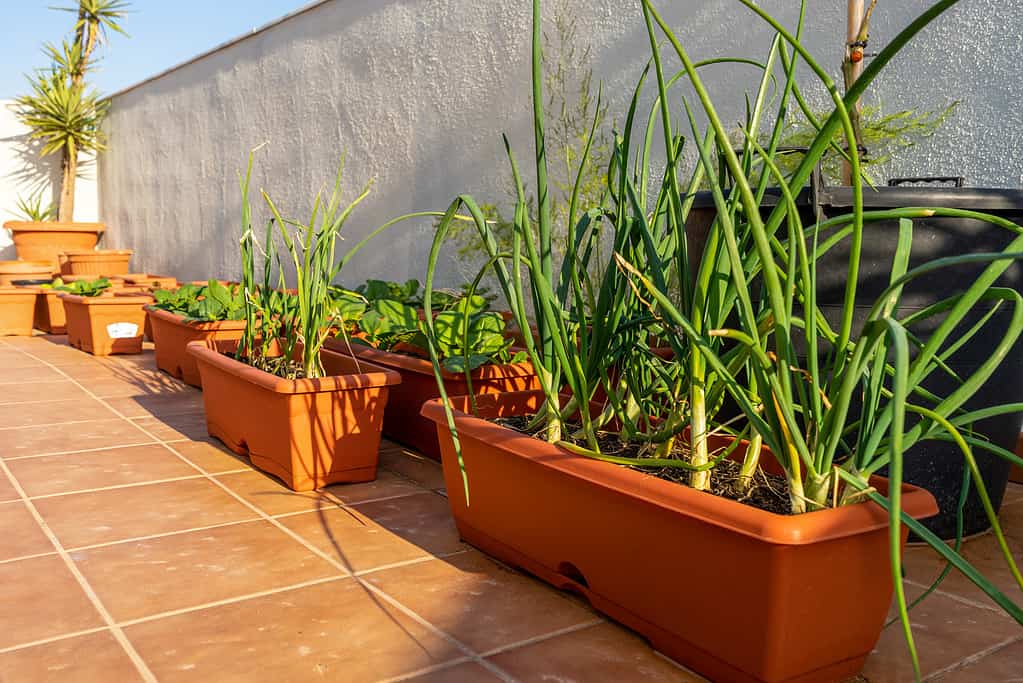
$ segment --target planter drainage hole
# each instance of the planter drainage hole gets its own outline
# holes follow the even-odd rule
[[[569,579],[579,586],[584,588],[588,588],[588,583],[582,572],[573,564],[569,562],[561,562],[558,566],[557,571],[559,574]]]

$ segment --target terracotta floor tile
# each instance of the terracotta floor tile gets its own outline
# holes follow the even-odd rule
[[[80,400],[89,398],[88,394],[76,384],[69,380],[55,380],[53,381],[37,381],[0,385],[0,404],[11,404],[21,402],[28,402],[51,401],[55,399],[76,399]],[[4,371],[0,368],[0,376]]]
[[[475,662],[467,662],[414,677],[406,680],[418,683],[494,683],[503,680]]]
[[[44,366],[43,362],[12,348],[6,346],[0,345],[0,378],[5,371],[14,368],[39,367]]]
[[[271,515],[310,511],[325,507],[338,507],[337,501],[331,496],[320,491],[304,492],[293,492],[277,480],[256,470],[221,475],[216,478],[246,500],[264,512]]]
[[[461,543],[447,499],[434,493],[430,492],[385,500],[356,504],[356,509],[375,523],[401,538],[432,554],[437,555],[454,552],[469,547]]]
[[[155,378],[147,377],[120,377],[116,375],[106,378],[87,378],[81,380],[96,397],[108,399],[150,395],[161,393],[169,395],[173,395],[181,391],[179,383],[174,380],[166,381],[164,377]],[[176,383],[171,385],[171,381]]]
[[[1021,640],[986,656],[979,660],[964,667],[950,672],[935,679],[941,683],[1018,683],[1023,680],[1023,635]]]
[[[932,594],[910,612],[911,621],[923,676],[955,664],[1013,636],[1021,635],[1019,625],[1007,616],[985,609],[971,606],[941,595]],[[899,683],[913,681],[912,665],[908,656],[900,625],[896,622],[882,632],[880,641],[864,667],[863,675],[872,683]]]
[[[475,551],[443,559],[380,571],[366,576],[366,580],[376,585],[421,616],[478,652],[483,652],[580,624],[595,619],[595,614],[580,603],[528,577],[503,567]]]
[[[116,620],[125,621],[283,587],[340,574],[338,569],[268,522],[255,521],[192,532],[74,552],[72,557]]]
[[[433,493],[397,498],[395,507],[381,508],[382,502],[348,509],[329,508],[316,512],[280,518],[282,523],[351,570],[357,572],[404,561],[427,557],[432,553],[449,553],[467,548],[460,543],[449,516],[445,516],[446,502]],[[439,510],[430,497],[438,499],[442,506]],[[381,522],[388,524],[390,528],[382,527]],[[407,503],[403,509],[399,503]]]
[[[0,504],[8,501],[19,500],[20,496],[4,472],[0,471]]]
[[[227,449],[220,442],[213,439],[172,443],[173,449],[189,460],[209,473],[213,474],[252,467],[247,457],[238,455]]]
[[[1023,592],[1014,579],[994,535],[990,533],[964,541],[962,555],[998,588],[1019,604],[1023,604]],[[904,556],[904,569],[906,578],[916,583],[928,586],[938,577],[945,563],[931,548],[913,547],[906,550]],[[940,590],[969,598],[977,602],[994,606],[989,597],[958,571],[953,569],[939,586]],[[1018,539],[1010,535],[1006,529],[1007,543],[1018,565],[1023,564],[1023,538]]]
[[[199,413],[203,412],[202,393],[197,390],[191,389],[187,391],[164,392],[153,394],[143,394],[112,398],[106,398],[105,402],[112,408],[126,417],[130,418],[153,417],[186,413]]]
[[[461,654],[447,641],[439,637],[378,598],[352,579],[339,580],[126,627],[126,634],[160,681],[217,681],[221,683],[262,681],[297,681],[318,680],[354,683],[377,681],[454,659]]]
[[[413,451],[395,445],[388,449],[381,447],[380,456],[380,465],[407,478],[428,489],[440,489],[445,487],[443,472],[440,464]]]
[[[52,544],[43,532],[35,518],[24,504],[19,502],[0,506],[0,560],[4,560],[31,555],[51,552],[55,550]]]
[[[0,369],[0,382],[4,386],[11,384],[44,381],[42,382],[63,381],[68,379],[59,372],[41,363],[36,365],[18,366]]]
[[[102,448],[107,448],[152,442],[153,440],[128,421],[119,418],[115,418],[65,425],[58,428],[42,426],[0,429],[0,457],[6,458]]]
[[[0,654],[0,681],[31,683],[41,683],[49,681],[62,681],[78,683],[97,683],[142,681],[141,676],[121,645],[116,641],[109,631],[102,631],[12,651]]]
[[[1009,503],[1016,503],[1023,502],[1023,484],[1015,483],[1009,483],[1003,498],[1003,505]]]
[[[66,548],[72,548],[253,518],[254,513],[211,482],[203,478],[39,499],[35,501],[37,508]]]
[[[15,428],[37,425],[53,425],[72,422],[107,419],[115,417],[114,413],[101,403],[88,397],[82,398],[29,403],[17,403],[3,406],[0,410],[0,429]]]
[[[195,412],[191,413],[162,415],[158,417],[138,418],[135,422],[161,440],[193,439],[198,440],[208,438],[206,421],[204,412]]]
[[[59,455],[13,460],[7,463],[12,472],[29,496],[36,496],[191,476],[199,474],[174,454],[159,444],[92,451],[83,453]]]
[[[654,653],[648,644],[623,628],[609,623],[603,623],[501,653],[490,658],[492,662],[522,683],[539,683],[547,681],[625,681],[633,679],[652,682],[677,683],[701,683],[706,679],[680,668]]]
[[[102,619],[60,556],[48,556],[0,564],[0,625],[0,649],[73,632],[104,626]]]
[[[344,502],[352,504],[375,499],[408,495],[423,492],[422,488],[407,480],[384,469],[378,469],[377,479],[371,482],[355,484],[342,484],[326,487],[324,490],[337,497]]]

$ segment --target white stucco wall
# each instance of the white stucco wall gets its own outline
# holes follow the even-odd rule
[[[251,146],[270,141],[258,155],[253,186],[266,187],[288,216],[303,217],[315,190],[331,178],[341,152],[346,150],[349,192],[374,177],[373,192],[348,223],[349,243],[391,217],[412,210],[444,209],[456,193],[468,191],[487,202],[507,198],[508,172],[500,135],[507,132],[525,168],[532,154],[529,96],[530,3],[489,0],[328,0],[114,97],[107,124],[110,150],[100,159],[100,214],[109,226],[107,244],[137,249],[135,268],[192,278],[238,275],[239,195],[236,176]],[[1017,77],[1023,58],[1023,0],[963,0],[902,55],[870,95],[888,110],[916,107],[932,109],[960,99],[959,114],[932,139],[916,148],[890,169],[890,175],[964,174],[972,185],[1019,186],[1023,178],[1023,80]],[[650,52],[637,0],[573,0],[582,32],[594,45],[593,66],[610,99],[612,116],[621,122],[631,88]],[[770,37],[768,29],[732,0],[661,2],[666,17],[695,59],[725,55],[764,56]],[[370,277],[422,277],[432,230],[429,220],[392,229],[342,275],[352,283]],[[842,49],[843,1],[812,2],[807,21],[808,47],[837,74]],[[716,67],[704,73],[730,120],[738,120],[744,90],[752,86],[748,70]],[[875,50],[930,3],[926,0],[902,0],[878,3],[872,34]],[[790,26],[795,24],[795,0],[765,0],[761,3]],[[449,282],[457,278],[455,264],[449,264]],[[823,104],[821,93],[810,89],[809,95]]]
[[[11,102],[7,100],[0,100],[0,224],[8,220],[21,218],[17,211],[18,195],[27,198],[42,189],[45,202],[55,201],[59,198],[60,180],[60,161],[58,156],[38,157],[37,146],[28,139],[29,130],[17,120],[10,108]],[[98,197],[95,160],[90,157],[83,157],[80,167],[80,177],[76,185],[76,197],[75,218],[80,221],[98,221]],[[14,259],[16,255],[9,233],[5,230],[0,230],[0,260]]]

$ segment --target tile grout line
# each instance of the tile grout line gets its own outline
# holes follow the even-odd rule
[[[958,594],[936,588],[932,594],[941,596],[962,604],[994,613],[1010,618],[1004,611],[992,605],[986,604]],[[915,581],[911,579],[903,579],[904,582],[918,588],[927,589],[932,584],[926,584]]]
[[[0,431],[41,427],[54,427],[120,420],[124,420],[132,423],[136,420],[159,419],[159,417],[153,414],[130,416],[124,415],[109,405],[106,401],[124,398],[133,398],[132,396],[100,397],[89,392],[89,397],[104,404],[105,408],[116,413],[110,417],[92,418],[79,420],[0,427]],[[0,404],[0,408],[15,405],[78,401],[82,399],[58,399],[54,400],[19,402],[4,404]],[[188,411],[165,413],[164,416],[171,417],[189,415],[202,415],[202,410],[186,410]],[[72,379],[77,384],[82,387],[77,381]],[[147,394],[136,394],[138,396]]]
[[[934,681],[939,680],[945,675],[965,668],[983,660],[1017,643],[1023,642],[1023,636],[1014,636],[979,651],[943,668],[930,673],[921,680],[924,681]]]
[[[515,679],[499,668],[482,658],[470,648],[452,635],[430,622],[379,588],[356,576],[339,561],[325,553],[281,523],[255,506],[180,453],[171,445],[161,440],[143,426],[133,422],[103,400],[99,398],[84,385],[46,361],[42,361],[68,378],[96,400],[104,404],[106,408],[132,424],[147,436],[156,439],[168,450],[176,455],[238,501],[259,514],[272,524],[307,548],[311,552],[319,556],[355,580],[365,589],[377,595],[410,618],[454,645],[460,650],[472,657],[476,662],[508,683],[515,683]],[[42,360],[25,351],[20,351],[26,355]],[[125,648],[131,647],[125,636]],[[144,665],[140,658],[139,663]]]
[[[423,675],[440,672],[447,670],[466,663],[475,663],[474,659],[468,656],[464,656],[450,661],[437,664],[425,667],[384,679],[379,680],[375,683],[398,683],[415,679]]]
[[[52,493],[30,496],[28,500],[43,500],[73,495],[111,491],[161,484],[195,480],[204,478],[203,474],[194,474],[168,478],[143,481],[86,489],[80,489],[62,492]],[[230,470],[220,473],[223,474],[232,474],[244,472],[249,470],[242,468]]]
[[[529,638],[492,649],[481,653],[482,657],[491,657],[523,647],[525,647],[549,640],[554,638],[573,633],[605,623],[605,619],[599,617],[595,617],[588,621]]]
[[[161,444],[157,441],[144,442],[112,446],[107,446],[76,450],[51,452],[28,455],[12,456],[1,458],[7,462],[36,458],[59,456],[83,454],[106,450],[117,450],[127,448],[132,448],[142,446],[157,446]],[[176,443],[189,440],[187,439],[170,440],[170,443]]]
[[[103,632],[112,630],[106,626],[66,633],[59,635],[3,648],[0,648],[0,654],[3,654],[29,648],[87,635]]]

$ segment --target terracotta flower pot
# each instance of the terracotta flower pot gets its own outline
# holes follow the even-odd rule
[[[127,295],[119,296],[109,294],[93,297],[85,297],[64,293],[58,295],[64,305],[69,345],[98,356],[114,354],[141,354],[145,320],[144,306],[152,301],[152,297]]]
[[[186,351],[187,344],[193,341],[222,340],[240,340],[245,328],[245,321],[226,321],[204,322],[187,321],[185,317],[155,307],[151,305],[146,307],[152,328],[156,362],[158,368],[197,388],[202,386],[200,373],[194,357]]]
[[[51,280],[54,270],[49,261],[41,260],[14,260],[12,261],[0,261],[0,286],[11,286],[20,280]]]
[[[87,275],[96,277],[101,276],[121,275],[129,273],[129,265],[134,250],[68,250],[61,253],[60,272],[69,275]]]
[[[34,288],[36,293],[34,315],[34,327],[50,334],[66,334],[66,317],[63,303],[59,296],[60,292],[56,291],[51,288]]]
[[[467,398],[454,400],[471,505],[466,502],[462,479],[442,406],[437,400],[426,403],[422,413],[438,424],[449,501],[462,538],[505,562],[522,568],[556,586],[583,594],[595,608],[646,636],[658,650],[714,681],[839,681],[858,673],[878,639],[893,595],[888,556],[887,513],[870,502],[794,516],[777,515],[622,467],[590,459],[465,413]],[[540,391],[479,398],[483,417],[522,415],[535,412],[544,400]],[[914,517],[927,517],[938,511],[930,493],[908,485],[903,487],[903,509]],[[874,477],[873,486],[885,492],[887,481]]]
[[[363,362],[357,367],[354,358],[326,350],[321,351],[321,359],[329,376],[317,379],[287,380],[262,371],[228,356],[237,349],[238,341],[207,340],[188,343],[187,350],[196,360],[200,372],[209,434],[219,439],[235,452],[248,455],[253,465],[281,479],[293,490],[302,491],[337,483],[370,481],[375,478],[384,412],[390,386],[401,382],[398,373]]]
[[[402,379],[401,384],[392,389],[385,413],[383,433],[389,438],[411,447],[430,458],[440,461],[441,455],[435,424],[420,414],[423,403],[440,396],[430,360],[403,354],[384,351],[353,343],[350,348],[358,358],[398,372]],[[470,374],[474,394],[489,394],[538,389],[539,384],[531,363],[525,363],[481,366]],[[449,396],[463,395],[467,393],[467,386],[463,375],[444,372],[445,388]],[[343,339],[327,340],[326,347],[347,355],[348,348]]]
[[[59,272],[59,254],[69,250],[90,250],[95,247],[101,234],[106,230],[103,223],[47,222],[7,221],[3,226],[11,232],[18,258],[25,260],[43,260],[51,263],[51,272]]]
[[[36,295],[34,290],[28,288],[0,287],[0,336],[31,336],[33,329],[34,308]]]
[[[177,279],[172,277],[144,274],[131,273],[121,275],[127,285],[131,285],[141,287],[148,289],[172,289],[178,287],[178,283]]]

